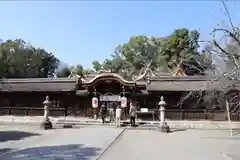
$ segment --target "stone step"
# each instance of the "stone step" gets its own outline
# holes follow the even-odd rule
[[[102,123],[102,121],[100,120],[65,120],[61,119],[63,120],[58,120],[57,123]],[[135,122],[142,125],[145,124],[159,124],[159,122],[149,121],[137,121]],[[128,120],[122,120],[121,123],[128,124],[131,122]],[[106,123],[109,123],[109,121],[106,121]],[[112,123],[114,123],[113,121]]]

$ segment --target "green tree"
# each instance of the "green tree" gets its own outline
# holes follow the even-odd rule
[[[188,75],[204,74],[206,69],[206,64],[201,64],[206,61],[206,56],[202,56],[198,51],[199,46],[198,42],[199,38],[199,32],[195,30],[191,31],[185,28],[180,28],[182,29],[177,29],[169,36],[162,38],[161,37],[135,36],[131,37],[128,42],[117,46],[114,53],[110,59],[106,59],[103,64],[103,67],[115,72],[124,71],[128,72],[128,76],[138,75],[146,65],[148,63],[152,60],[151,70],[174,70],[181,62],[182,67]]]
[[[110,59],[105,60],[105,62],[103,66],[105,68],[110,68],[109,70],[113,71],[114,72],[122,72],[122,71],[126,73],[126,78],[129,77],[139,74],[139,73],[143,67],[152,60],[155,60],[155,58],[158,53],[159,47],[160,47],[159,43],[161,42],[161,38],[142,36],[134,36],[130,38],[128,42],[127,42],[122,45],[118,45],[115,50],[113,55],[112,55]],[[156,66],[156,63],[153,63],[152,67]]]
[[[78,64],[79,65],[74,65],[69,68],[71,72],[74,71],[76,71],[78,75],[83,75],[84,73],[84,69],[82,65]]]
[[[128,63],[127,67],[129,68],[131,67],[132,69],[139,70],[144,67],[146,63],[147,63],[151,60],[154,60],[159,52],[159,50],[161,39],[153,37],[141,36],[133,36],[135,37],[131,37],[129,41],[121,46],[118,46],[116,50],[115,49],[115,53],[121,57]],[[155,64],[154,62],[153,65]]]
[[[85,68],[83,71],[83,75],[88,75],[92,73],[93,72],[95,72],[93,70],[89,68]]]
[[[65,67],[61,69],[57,72],[57,77],[61,78],[62,77],[68,77],[71,73],[70,69],[67,67]]]
[[[199,55],[200,55],[198,51],[199,46],[198,41],[200,36],[199,32],[195,30],[191,31],[185,28],[181,28],[183,29],[177,29],[169,36],[161,43],[160,52],[157,56],[156,59],[157,62],[159,67],[170,68],[172,71],[176,66],[176,65],[182,63],[180,62],[184,62],[183,65],[188,63],[188,67],[184,67],[184,68],[189,69],[191,65],[197,64],[195,60],[199,59]],[[197,66],[193,66],[193,68],[195,67]]]
[[[36,48],[20,39],[15,39],[17,40],[11,40],[3,41],[0,45],[0,64],[2,68],[0,72],[0,76],[2,77],[9,78],[24,78],[45,77],[49,77],[53,76],[55,71],[59,64],[59,60],[51,53],[48,52],[43,49],[39,48]]]
[[[95,71],[98,72],[101,68],[102,67],[100,63],[98,62],[100,61],[94,60],[92,63],[92,65]]]

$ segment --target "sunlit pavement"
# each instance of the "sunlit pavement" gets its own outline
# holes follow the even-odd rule
[[[178,159],[182,160],[240,160],[240,155],[239,151],[240,145],[240,135],[238,131],[234,131],[234,136],[229,138],[229,132],[226,130],[175,130],[174,132],[167,134],[162,133],[155,130],[124,130],[120,128],[98,127],[94,128],[88,127],[85,128],[67,129],[40,130],[38,126],[17,125],[5,125],[0,127],[0,160],[35,160],[33,159],[40,160],[57,160],[55,159],[78,160],[96,159],[105,160],[150,160],[148,159],[155,160],[174,160]]]
[[[182,120],[175,121],[171,120],[167,120],[168,124],[171,128],[175,128],[204,129],[228,129],[231,125],[231,128],[238,129],[240,129],[240,121],[232,121],[230,126],[228,121],[212,121],[202,120],[198,121]],[[62,124],[83,125],[87,125],[94,126],[98,125],[102,126],[100,118],[99,120],[95,120],[91,118],[90,118],[67,116],[68,117],[50,117],[52,123],[55,124],[61,125]],[[7,115],[9,116],[0,116],[0,125],[19,124],[37,125],[41,123],[43,119],[43,116],[11,116]],[[153,127],[159,124],[159,121],[145,121],[137,120],[136,124],[140,123],[140,127],[141,126]],[[115,124],[114,123],[108,124],[107,122],[106,126],[115,126]],[[129,124],[129,120],[126,120],[121,122],[128,122]]]
[[[126,133],[125,131],[116,143],[102,155],[101,160],[110,160],[112,159],[117,160],[126,159],[149,160],[147,159],[156,160],[160,159],[165,160],[226,160],[240,160],[239,146],[240,148],[240,137],[237,132],[233,138],[229,137],[229,132],[225,131],[218,131],[214,130],[210,131],[206,130],[180,130],[169,134],[165,134],[154,131],[140,130],[142,131],[132,130],[128,130]]]
[[[69,160],[90,159],[97,159],[100,154],[114,141],[117,136],[121,133],[122,129],[110,128],[91,128],[69,129],[40,130],[39,127],[27,126],[22,125],[17,128],[15,124],[13,127],[9,126],[5,127],[5,130],[2,126],[0,129],[0,147],[1,152],[0,160],[31,160],[35,159],[38,160],[45,160],[65,159]]]

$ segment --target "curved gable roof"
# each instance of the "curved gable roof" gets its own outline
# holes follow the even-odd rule
[[[136,83],[133,81],[129,81],[125,79],[121,76],[119,74],[113,73],[102,73],[100,74],[95,76],[95,77],[88,81],[83,81],[83,83],[81,84],[86,85],[92,85],[102,80],[115,80],[122,84],[130,86],[135,86]]]

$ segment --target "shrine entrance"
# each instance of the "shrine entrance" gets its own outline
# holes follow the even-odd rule
[[[127,115],[129,108],[129,103],[132,101],[136,100],[136,95],[140,93],[141,95],[141,89],[146,86],[137,85],[135,81],[129,81],[124,79],[124,78],[117,74],[113,73],[101,73],[93,78],[92,80],[83,82],[81,85],[81,87],[88,90],[89,96],[97,101],[97,102],[98,103],[93,105],[94,101],[92,101],[92,108],[95,112],[95,114],[98,113],[102,104],[105,104],[108,109],[113,108],[115,113],[116,108],[119,104],[122,108],[122,112],[123,110],[124,115]]]
[[[107,108],[108,112],[107,118],[108,118],[110,122],[115,120],[115,114],[117,106],[119,106],[120,105],[121,97],[120,95],[111,93],[112,92],[108,92],[104,94],[101,94],[99,98],[100,104],[104,104]]]
[[[90,89],[92,94],[96,94],[99,99],[99,102],[111,103],[109,102],[119,103],[121,102],[121,98],[123,95],[129,97],[133,96],[132,93],[134,92],[134,88],[123,84],[117,80],[107,79],[105,80],[100,80],[96,82],[96,83],[92,85]]]
[[[100,80],[91,86],[91,96],[94,97],[98,98],[98,108],[94,109],[96,110],[95,113],[99,113],[100,109],[100,108],[103,104],[107,107],[108,111],[108,117],[110,118],[111,116],[115,118],[115,113],[117,106],[121,106],[121,101],[123,96],[128,98],[126,103],[130,104],[129,103],[129,101],[134,95],[134,91],[136,90],[132,87],[127,85],[125,85],[119,81],[114,79],[103,79],[105,80]],[[127,113],[128,113],[128,108],[130,107],[125,107],[127,108],[122,108],[123,114],[123,118],[125,118]]]
[[[105,103],[107,107],[107,108],[111,109],[109,108],[113,108],[114,110],[114,112],[118,104],[119,105],[120,105],[121,97],[120,95],[111,93],[112,92],[107,92],[109,93],[101,94],[99,97],[100,104],[101,103]]]

